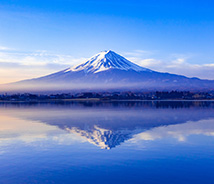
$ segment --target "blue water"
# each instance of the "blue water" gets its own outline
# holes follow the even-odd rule
[[[118,183],[173,184],[190,184],[194,183],[207,184],[214,184],[214,102],[119,102],[84,102],[80,103],[76,102],[62,102],[60,103],[0,103],[0,183],[18,184],[29,183],[61,183],[59,184],[73,183],[77,184],[82,183]]]

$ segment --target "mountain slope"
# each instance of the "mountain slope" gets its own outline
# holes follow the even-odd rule
[[[128,60],[112,51],[104,51],[99,53],[83,63],[74,67],[68,68],[62,71],[53,74],[38,78],[22,81],[12,84],[12,87],[27,90],[27,89],[38,90],[84,90],[105,90],[109,89],[120,90],[188,90],[214,90],[214,81],[206,80],[201,80],[197,78],[188,78],[184,76],[166,73],[157,72],[137,65],[129,61]]]
[[[106,51],[104,51],[97,54],[91,58],[87,61],[81,64],[64,71],[67,72],[74,71],[72,72],[79,71],[83,71],[86,73],[96,73],[111,69],[116,69],[128,71],[128,70],[141,71],[150,71],[150,70],[139,66],[129,61],[123,57],[110,50]]]

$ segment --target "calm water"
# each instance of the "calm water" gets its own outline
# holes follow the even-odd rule
[[[21,104],[0,104],[0,183],[22,184],[27,183],[58,183],[62,184],[71,183],[77,184],[82,183],[100,184],[105,183],[111,184],[118,183],[173,184],[214,184],[214,103],[210,102],[143,102],[99,103],[85,102],[83,103],[52,103],[29,104],[25,103]]]

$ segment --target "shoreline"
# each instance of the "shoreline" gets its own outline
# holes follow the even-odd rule
[[[88,99],[57,99],[39,100],[0,100],[0,103],[42,103],[59,102],[103,102],[101,103],[108,102],[106,103],[111,102],[214,102],[214,99],[161,99],[157,100],[157,99],[152,100],[152,99],[147,100],[135,99],[104,99],[94,98],[90,98]]]

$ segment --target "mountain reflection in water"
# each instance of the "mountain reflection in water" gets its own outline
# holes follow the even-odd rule
[[[56,137],[63,133],[54,134],[58,130],[62,130],[64,133],[69,134],[76,139],[85,140],[104,149],[110,149],[120,145],[125,142],[135,143],[144,140],[150,141],[168,137],[174,138],[180,141],[184,141],[190,135],[199,135],[214,136],[214,102],[176,102],[75,102],[41,103],[1,103],[0,108],[1,122],[8,122],[7,117],[16,118],[10,121],[19,121],[19,127],[23,124],[21,134],[19,129],[13,128],[18,125],[12,124],[9,129],[6,124],[0,124],[0,142],[4,142],[4,140],[20,139],[25,140],[25,135],[27,132],[29,140],[29,136],[32,142],[35,135],[35,142],[39,138],[50,136]],[[33,124],[27,125],[26,121],[33,122]],[[25,132],[23,127],[28,127]]]

